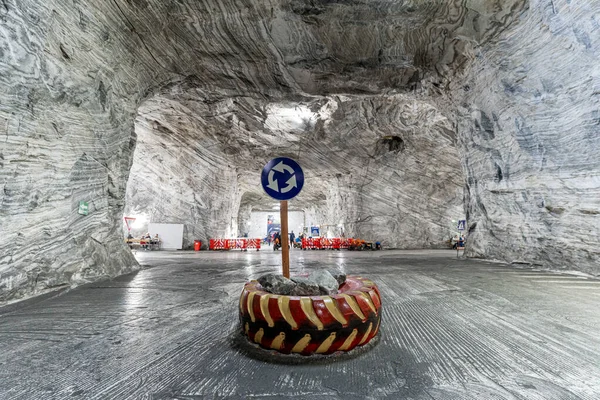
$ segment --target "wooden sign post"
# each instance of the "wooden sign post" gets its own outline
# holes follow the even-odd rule
[[[287,200],[281,200],[280,203],[280,211],[281,233],[282,267],[284,277],[290,278],[289,259],[289,248],[288,241],[289,243],[288,228],[288,204]]]
[[[273,198],[280,201],[280,220],[281,224],[280,241],[282,256],[282,271],[284,277],[290,278],[289,253],[288,218],[288,201],[300,193],[304,183],[304,174],[299,164],[295,161],[289,158],[283,157],[279,157],[272,160],[265,165],[261,174],[261,184],[266,193]]]

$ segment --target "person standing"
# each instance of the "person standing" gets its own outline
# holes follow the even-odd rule
[[[293,245],[295,241],[295,235],[293,231],[293,229],[289,235],[289,246],[292,247],[293,247]]]
[[[281,248],[281,237],[279,231],[276,231],[274,234],[273,240],[274,244],[274,250]]]

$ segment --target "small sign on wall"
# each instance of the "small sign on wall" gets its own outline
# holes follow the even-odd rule
[[[82,201],[79,202],[78,214],[84,215],[88,215],[89,209],[88,202]]]

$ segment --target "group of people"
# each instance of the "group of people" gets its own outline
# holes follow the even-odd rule
[[[304,233],[301,233],[297,238],[293,230],[289,234],[289,240],[288,247],[301,247],[301,243],[303,236],[304,238]],[[269,246],[272,240],[274,246],[274,250],[281,249],[281,235],[279,231],[275,231],[272,236],[267,238]]]
[[[458,233],[460,234],[457,234],[451,239],[452,249],[463,248],[465,245],[465,239],[462,233]]]
[[[139,240],[140,246],[142,248],[146,250],[149,250],[153,245],[157,245],[160,243],[160,239],[158,234],[155,234],[153,238],[148,231],[147,233],[142,235]],[[132,239],[135,239],[131,233],[132,232],[129,232],[127,237],[127,241],[129,244],[129,248],[133,249]]]

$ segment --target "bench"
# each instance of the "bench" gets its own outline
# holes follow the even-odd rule
[[[146,246],[147,244],[149,250],[160,250],[161,241],[142,239],[125,239],[125,241],[133,250],[133,246],[139,247]]]

